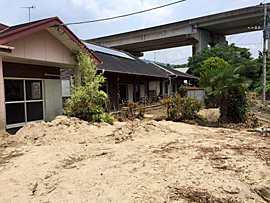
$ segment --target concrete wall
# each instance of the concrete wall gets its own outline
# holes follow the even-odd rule
[[[205,97],[205,93],[204,89],[188,89],[187,92],[187,96],[192,98],[196,98],[204,104],[205,102],[204,103]]]
[[[5,103],[4,94],[4,85],[3,74],[3,70],[2,57],[0,54],[0,135],[4,133],[5,131],[5,105],[4,101]]]
[[[12,57],[27,59],[38,60],[43,61],[60,63],[65,64],[70,64],[74,65],[76,64],[72,55],[71,51],[50,33],[46,30],[43,30],[32,34],[25,37],[20,38],[11,42],[11,46],[15,47],[11,54],[6,55]]]

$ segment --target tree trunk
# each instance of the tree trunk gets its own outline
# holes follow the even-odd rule
[[[226,94],[222,94],[221,96],[220,107],[220,113],[219,122],[223,123],[228,122],[227,114],[228,108],[228,98]]]

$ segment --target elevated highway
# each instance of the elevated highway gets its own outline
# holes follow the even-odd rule
[[[94,43],[108,47],[126,51],[138,56],[141,56],[143,52],[169,48],[178,47],[189,45],[192,45],[193,53],[200,50],[208,45],[212,46],[218,43],[222,44],[226,43],[226,35],[236,34],[241,33],[255,31],[249,27],[257,26],[257,30],[263,27],[263,5],[258,5],[220,13],[186,20],[163,25],[123,33],[86,40],[85,41]]]

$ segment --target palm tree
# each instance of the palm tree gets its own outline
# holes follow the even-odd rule
[[[201,87],[204,87],[207,95],[213,95],[218,98],[218,100],[220,104],[220,121],[224,122],[228,121],[228,105],[231,100],[232,96],[231,94],[237,94],[241,92],[245,92],[247,89],[251,81],[248,79],[244,77],[240,76],[240,74],[243,68],[236,68],[232,67],[227,64],[225,67],[219,67],[215,69],[206,69],[204,73],[204,77],[201,78],[199,83]]]

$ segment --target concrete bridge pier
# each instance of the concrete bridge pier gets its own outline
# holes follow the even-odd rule
[[[225,44],[227,43],[226,38],[224,35],[212,33],[211,31],[208,31],[197,28],[195,32],[194,36],[196,40],[192,45],[192,52],[193,56],[196,52],[203,50],[202,49],[209,46],[214,46],[217,44]]]

